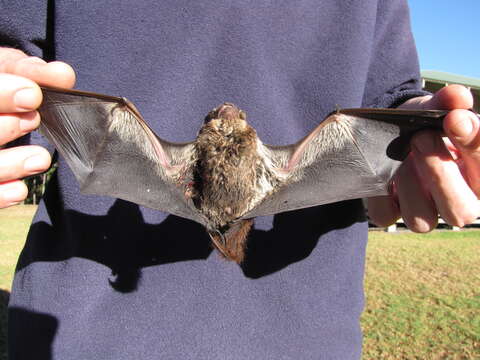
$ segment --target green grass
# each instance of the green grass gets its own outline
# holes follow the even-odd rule
[[[36,209],[36,206],[28,205],[20,205],[4,209],[0,209],[0,360],[6,359],[6,336],[7,314],[7,307],[10,289],[14,271],[18,256],[23,246],[24,242],[31,220]]]
[[[23,246],[26,235],[33,216],[37,206],[27,205],[20,205],[0,210],[0,289],[10,290],[13,275],[13,271],[20,251]]]
[[[438,231],[425,235],[419,235],[406,231],[395,233],[371,232],[367,255],[366,292],[366,308],[361,320],[364,333],[364,359],[480,359],[480,230],[464,230],[459,232],[447,231]],[[9,290],[17,257],[23,245],[30,221],[35,210],[35,206],[18,206],[0,210],[0,289]],[[0,360],[5,360],[6,303],[9,292],[0,292]]]
[[[367,300],[366,308],[362,318],[362,324],[364,331],[364,359],[480,359],[480,232],[473,230],[464,232],[438,231],[425,235],[421,235],[405,232],[390,234],[379,232],[371,232],[367,255],[367,269],[365,285]]]

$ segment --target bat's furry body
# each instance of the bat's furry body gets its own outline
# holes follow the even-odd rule
[[[232,104],[224,104],[211,112],[200,130],[195,144],[196,154],[196,162],[194,169],[193,193],[192,197],[194,204],[208,220],[207,229],[214,244],[225,257],[241,262],[243,258],[246,239],[252,220],[238,220],[235,226],[231,227],[234,222],[239,219],[275,190],[282,181],[282,175],[272,167],[265,153],[259,152],[258,148],[263,146],[258,138],[255,130],[246,122],[244,113]]]
[[[252,127],[246,121],[245,114],[232,104],[225,103],[209,113],[195,141],[184,144],[171,143],[157,137],[147,125],[134,105],[122,98],[70,90],[43,88],[44,102],[39,110],[42,117],[41,130],[66,159],[85,193],[110,195],[197,221],[205,226],[216,248],[227,258],[240,262],[244,259],[246,238],[254,216],[267,215],[342,200],[386,194],[388,181],[408,150],[408,140],[413,132],[426,127],[440,129],[444,111],[408,111],[385,109],[353,109],[339,110],[328,117],[302,140],[295,144],[278,147],[263,144]]]

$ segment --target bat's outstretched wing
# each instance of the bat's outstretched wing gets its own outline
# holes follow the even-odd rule
[[[40,130],[57,149],[66,160],[80,184],[81,192],[89,194],[106,195],[131,201],[152,208],[164,211],[203,223],[203,219],[185,193],[192,176],[192,167],[194,160],[194,148],[193,143],[180,144],[170,143],[158,138],[147,125],[133,104],[126,99],[87,92],[42,87],[44,99],[39,109],[42,118]]]
[[[284,180],[284,184],[243,217],[246,218],[265,215],[350,199],[386,195],[388,183],[393,174],[409,151],[409,142],[413,132],[426,128],[442,129],[442,118],[448,112],[429,110],[416,111],[393,109],[360,109],[339,110],[331,114],[314,130],[297,144],[280,147],[261,145],[264,155]]]

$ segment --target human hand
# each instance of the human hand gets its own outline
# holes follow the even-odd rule
[[[416,232],[429,232],[437,226],[438,214],[450,225],[462,227],[473,222],[480,214],[480,136],[480,122],[478,116],[467,110],[473,107],[473,96],[464,86],[452,85],[439,90],[435,95],[413,98],[403,104],[399,108],[416,109],[440,109],[451,110],[444,119],[443,127],[446,137],[442,138],[442,134],[436,131],[428,130],[415,134],[411,142],[411,151],[394,176],[391,196],[369,198],[368,209],[370,218],[376,225],[387,226],[393,223],[401,216],[407,227]]]
[[[40,116],[36,110],[42,101],[42,92],[37,84],[47,85],[67,88],[71,88],[75,81],[75,73],[69,65],[61,62],[55,62],[47,63],[38,57],[30,57],[18,50],[9,48],[0,48],[0,147],[13,140],[37,128],[40,123]],[[48,152],[43,147],[30,145],[15,147],[0,150],[0,208],[17,204],[25,199],[28,191],[25,185],[20,179],[27,176],[46,171],[50,165],[51,160]]]

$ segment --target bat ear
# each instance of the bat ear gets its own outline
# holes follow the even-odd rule
[[[246,114],[243,110],[239,110],[239,118],[243,120],[246,120],[247,119],[247,115]]]
[[[215,115],[216,109],[211,110],[205,117],[204,120],[205,125],[207,123],[215,117]]]

